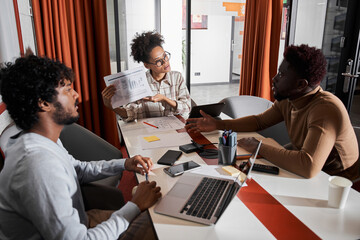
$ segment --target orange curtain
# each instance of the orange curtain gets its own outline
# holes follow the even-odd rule
[[[241,69],[239,95],[249,95],[258,96],[269,100],[273,100],[273,94],[271,90],[271,79],[277,72],[277,66],[281,27],[282,11],[282,0],[250,0],[246,1],[245,16],[245,21]]]
[[[104,106],[101,97],[101,92],[105,87],[103,77],[107,75],[111,74],[107,26],[106,4],[106,0],[32,0],[37,47],[38,55],[60,60],[69,67],[73,69],[75,76],[74,88],[79,94],[79,110],[80,116],[79,123],[96,134],[102,137],[115,146],[120,147],[115,117],[115,114]]]

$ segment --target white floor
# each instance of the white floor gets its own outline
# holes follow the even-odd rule
[[[197,105],[201,105],[205,104],[216,103],[225,98],[231,96],[238,96],[239,94],[239,83],[226,83],[222,84],[200,85],[191,85],[190,91],[190,95]]]

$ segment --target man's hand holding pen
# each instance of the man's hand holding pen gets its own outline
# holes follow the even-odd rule
[[[140,211],[143,211],[155,204],[161,196],[161,188],[157,185],[155,181],[149,182],[148,174],[151,169],[153,165],[151,159],[147,157],[143,157],[137,154],[135,157],[129,158],[125,161],[125,169],[139,173],[145,176],[146,181],[140,182],[133,194],[133,197],[131,201],[139,207]]]

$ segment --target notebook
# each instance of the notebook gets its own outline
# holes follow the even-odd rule
[[[193,106],[189,115],[189,118],[199,118],[203,116],[200,114],[200,110],[202,110],[206,113],[213,117],[215,117],[219,116],[222,111],[222,110],[225,105],[224,101],[220,103],[216,103],[212,104],[202,105]]]
[[[239,174],[232,179],[201,175],[194,173],[184,173],[169,192],[164,196],[156,206],[154,210],[157,213],[175,217],[191,221],[208,225],[211,225],[216,223],[231,201],[246,181],[252,169],[259,150],[261,145],[261,140],[257,147],[248,160],[247,164],[241,171],[247,175],[243,182],[238,181]]]

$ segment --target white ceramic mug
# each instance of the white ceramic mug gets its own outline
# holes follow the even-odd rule
[[[352,183],[350,180],[343,177],[337,176],[330,176],[329,179],[329,187],[328,200],[328,204],[330,207],[339,208],[341,209],[345,207],[345,203],[346,203],[349,192],[352,185]]]

